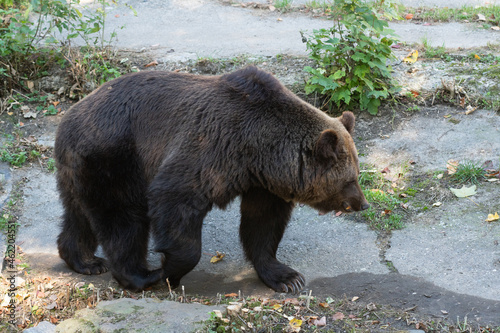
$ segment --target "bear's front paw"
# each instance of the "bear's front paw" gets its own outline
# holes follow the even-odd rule
[[[272,265],[270,265],[266,268],[262,268],[257,271],[261,280],[268,286],[278,292],[293,293],[295,294],[299,292],[304,288],[305,284],[305,279],[303,275],[296,271],[283,264],[279,263]]]

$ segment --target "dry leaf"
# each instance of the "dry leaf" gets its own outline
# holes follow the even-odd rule
[[[314,320],[313,325],[320,327],[322,326],[326,326],[326,318],[324,315],[322,318],[318,320]]]
[[[343,313],[339,312],[335,313],[332,317],[332,318],[334,321],[337,320],[342,320],[346,317],[345,316]]]
[[[320,306],[324,308],[329,308],[329,304],[327,303],[319,303]]]
[[[479,13],[478,13],[476,17],[477,20],[480,21],[486,21],[486,19],[484,15]]]
[[[465,106],[465,97],[461,97],[460,100],[460,105],[463,109]]]
[[[467,107],[467,111],[464,113],[467,115],[477,110],[478,107],[476,106],[477,107],[473,107],[469,105]]]
[[[408,64],[412,64],[416,62],[418,58],[418,50],[414,50],[406,56],[406,57],[402,60]]]
[[[391,214],[393,212],[390,210],[386,210],[388,209],[385,210],[381,212],[381,216],[386,216],[387,214],[387,216]],[[358,297],[354,297],[353,300],[354,302],[355,300],[354,298],[358,299],[356,298]]]
[[[488,222],[492,222],[500,219],[498,212],[494,213],[496,214],[488,214],[488,216],[486,220],[484,221]]]
[[[436,202],[431,205],[434,207],[439,207],[443,204],[440,202]]]
[[[351,301],[354,302],[360,298],[358,296],[354,296]]]
[[[271,12],[275,11],[276,8],[272,5],[268,5],[270,6],[268,7]]]
[[[413,18],[413,14],[409,13],[405,15],[405,19],[410,20]]]
[[[500,27],[498,26],[493,26],[492,25],[491,30],[500,31]]]
[[[216,263],[222,260],[225,256],[225,254],[223,253],[219,253],[221,252],[216,251],[216,255],[212,256],[211,261],[210,259],[210,263]]]
[[[459,162],[460,161],[452,160],[451,159],[447,161],[447,165],[448,173],[449,175],[453,175],[456,171],[457,166],[458,168]]]
[[[57,324],[59,321],[59,319],[53,316],[50,316],[50,322],[53,324]]]
[[[155,60],[151,62],[144,66],[145,67],[157,66],[158,64],[159,63]]]
[[[230,297],[235,298],[233,297],[238,297],[238,294],[234,293],[228,293],[230,294],[225,294],[225,297]]]
[[[302,320],[294,318],[289,321],[289,331],[292,332],[299,332],[302,324]]]

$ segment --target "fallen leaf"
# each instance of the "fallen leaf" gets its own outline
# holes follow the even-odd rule
[[[55,106],[53,107],[55,107],[60,104],[60,101],[55,101],[51,103]]]
[[[327,303],[319,303],[320,306],[324,308],[329,308],[329,304]]]
[[[486,19],[484,15],[479,13],[476,15],[476,19],[479,21],[486,21]]]
[[[272,308],[277,311],[280,312],[282,311],[282,305],[280,304],[274,304]]]
[[[383,173],[390,173],[390,171],[388,167],[386,167],[380,172]]]
[[[373,303],[370,303],[366,305],[367,310],[372,311],[373,311],[377,310],[377,306]]]
[[[294,318],[293,319],[289,321],[289,328],[290,328],[292,332],[299,332],[302,324],[302,320]]]
[[[158,64],[159,63],[155,60],[149,63],[144,66],[145,67],[157,66]]]
[[[467,115],[477,110],[478,109],[477,105],[476,107],[473,107],[469,105],[467,107],[467,111],[464,113]]]
[[[491,30],[500,31],[500,26],[493,26],[492,25]]]
[[[410,20],[413,18],[413,14],[409,13],[405,15],[405,19]]]
[[[346,317],[345,316],[343,313],[339,312],[335,313],[332,317],[332,318],[334,321],[338,320],[342,320]]]
[[[415,96],[415,98],[419,96],[419,92],[412,90],[410,91],[413,96],[414,98]]]
[[[385,210],[381,212],[381,216],[386,216],[387,214],[387,216],[391,214],[393,212],[390,210],[386,210],[388,209]],[[354,297],[353,300],[354,301],[355,301]]]
[[[222,260],[225,256],[225,254],[223,253],[219,253],[221,252],[216,251],[216,255],[212,256],[211,261],[210,259],[210,263],[216,263]]]
[[[234,293],[228,293],[230,294],[225,294],[225,297],[234,297],[232,298],[237,297],[238,297],[238,294]]]
[[[284,21],[280,18],[277,18],[277,21]]]
[[[314,321],[313,324],[314,325],[319,327],[324,326],[326,326],[326,318],[324,315],[321,319],[317,320]]]
[[[459,162],[460,161],[452,160],[451,159],[447,161],[447,165],[448,173],[449,175],[453,175],[456,171],[457,166],[458,168]]]
[[[466,197],[474,195],[477,193],[476,190],[476,185],[472,185],[471,187],[465,187],[465,185],[463,185],[462,188],[458,189],[450,188],[450,189],[455,196],[460,197]]]
[[[339,211],[335,213],[336,218],[337,217],[341,215],[342,215],[343,212],[341,211]]]
[[[360,298],[358,296],[354,296],[351,301],[354,302]]]
[[[482,59],[481,58],[479,55],[475,54],[474,53],[474,58],[478,60]]]
[[[53,316],[50,316],[50,322],[53,324],[57,324],[59,321],[59,319]]]
[[[369,191],[377,193],[384,194],[384,191],[383,191],[379,189],[372,189]]]
[[[115,17],[118,18],[121,16],[118,14],[116,14]]]
[[[440,202],[436,202],[431,205],[434,207],[439,207],[443,204]]]
[[[463,109],[465,106],[465,97],[461,97],[460,101],[460,105]]]
[[[418,50],[414,50],[406,56],[406,57],[402,60],[408,64],[412,64],[416,62],[418,58]]]
[[[488,216],[486,220],[484,221],[488,222],[492,222],[500,219],[500,217],[497,211],[495,214],[488,214]]]

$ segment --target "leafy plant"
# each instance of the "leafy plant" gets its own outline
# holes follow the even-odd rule
[[[94,9],[80,5],[80,0],[61,1],[57,0],[34,0],[24,5],[0,10],[0,75],[0,81],[3,85],[2,90],[9,92],[15,89],[30,90],[30,81],[47,74],[49,69],[54,62],[65,63],[71,72],[75,72],[74,67],[81,66],[82,59],[74,56],[80,54],[72,52],[73,42],[76,38],[81,38],[85,44],[85,54],[91,54],[90,66],[79,72],[92,73],[98,73],[90,78],[84,75],[82,79],[73,81],[78,84],[82,81],[92,80],[97,77],[99,84],[122,74],[117,69],[110,65],[108,48],[117,36],[115,30],[107,37],[105,31],[106,9],[110,2],[106,0],[97,0],[98,8]]]
[[[306,83],[305,90],[307,94],[318,93],[324,96],[324,102],[330,111],[335,104],[338,108],[350,108],[357,106],[371,114],[377,114],[381,99],[387,98],[398,90],[391,74],[392,69],[388,62],[395,59],[390,46],[396,41],[391,30],[387,28],[389,24],[383,19],[392,19],[397,17],[394,6],[391,1],[364,2],[363,0],[335,0],[336,19],[333,26],[328,29],[313,30],[313,35],[306,35],[302,32],[302,39],[306,44],[312,58],[316,63],[315,68],[308,66],[304,69],[313,76]]]

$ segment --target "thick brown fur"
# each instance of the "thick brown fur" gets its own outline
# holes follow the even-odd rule
[[[227,75],[208,77],[169,72],[144,72],[126,75],[104,85],[71,108],[64,117],[58,129],[55,147],[58,186],[65,211],[62,231],[57,239],[60,256],[77,272],[85,274],[98,274],[110,269],[116,279],[126,288],[143,289],[166,277],[174,287],[198,263],[201,253],[201,232],[203,220],[214,204],[222,209],[237,196],[242,197],[240,237],[246,254],[264,283],[277,291],[299,291],[306,282],[301,274],[276,260],[276,252],[295,203],[305,203],[323,212],[338,210],[346,212],[366,209],[368,205],[357,182],[359,170],[356,150],[351,136],[354,126],[354,115],[348,111],[338,118],[332,118],[296,97],[271,75],[254,67],[249,67]],[[164,254],[162,269],[150,271],[146,265],[147,246],[150,230],[155,242],[155,250]],[[108,263],[94,255],[97,245],[102,245]]]

